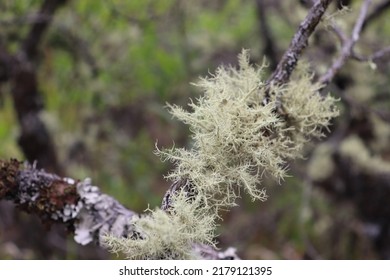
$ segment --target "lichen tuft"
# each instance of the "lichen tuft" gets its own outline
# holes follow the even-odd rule
[[[164,160],[174,162],[175,168],[166,177],[175,182],[185,179],[190,182],[196,191],[195,199],[188,199],[184,189],[172,193],[172,202],[168,211],[157,209],[133,222],[136,234],[129,238],[116,238],[108,236],[105,241],[114,252],[122,251],[131,259],[180,259],[197,258],[192,247],[194,243],[213,244],[213,235],[219,210],[233,206],[242,189],[254,199],[265,200],[267,196],[265,190],[261,185],[261,178],[267,173],[279,181],[286,176],[287,160],[301,156],[302,145],[312,137],[321,137],[328,126],[331,119],[338,114],[334,98],[328,97],[323,98],[318,93],[320,85],[312,82],[308,68],[300,67],[296,76],[289,83],[279,86],[272,85],[268,87],[262,79],[264,66],[254,67],[249,64],[248,52],[244,50],[239,56],[239,69],[231,67],[219,67],[215,74],[203,79],[196,84],[204,93],[196,101],[189,104],[191,111],[187,111],[177,105],[167,105],[173,116],[188,125],[192,135],[192,145],[191,149],[175,148],[161,150],[157,148],[156,153]]]
[[[231,67],[219,67],[214,75],[202,79],[196,85],[205,93],[194,102],[190,102],[191,112],[175,105],[167,105],[173,116],[188,125],[192,134],[193,145],[190,150],[180,149],[156,150],[162,159],[174,162],[177,167],[166,177],[172,180],[177,180],[184,177],[189,179],[196,185],[199,192],[206,196],[212,205],[227,207],[235,205],[235,200],[240,194],[241,189],[246,191],[253,199],[264,200],[267,196],[260,184],[264,174],[269,174],[279,181],[286,176],[287,165],[285,161],[300,156],[303,144],[311,137],[319,137],[323,135],[323,129],[329,125],[329,121],[338,114],[335,105],[335,99],[329,96],[324,98],[318,94],[321,85],[312,82],[307,67],[300,67],[294,79],[282,86],[272,86],[269,101],[265,106],[262,102],[265,98],[267,89],[262,79],[264,66],[254,67],[249,64],[248,52],[244,50],[239,56],[239,69]],[[276,109],[281,102],[285,111],[282,117]]]
[[[133,219],[134,229],[137,234],[129,238],[120,238],[109,236],[105,236],[105,244],[115,253],[123,252],[129,259],[195,259],[201,257],[194,254],[192,247],[194,243],[208,244],[214,246],[214,238],[215,221],[214,217],[208,213],[206,208],[201,207],[201,202],[199,197],[189,203],[185,195],[182,191],[173,197],[173,208],[169,213],[160,209],[151,210],[147,210],[148,214]]]

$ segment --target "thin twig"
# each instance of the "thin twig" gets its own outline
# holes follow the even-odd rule
[[[348,40],[348,38],[341,28],[335,24],[331,24],[330,27],[331,31],[337,36],[342,45],[346,44],[346,43]]]
[[[270,77],[267,82],[268,85],[274,84],[277,85],[286,83],[290,78],[292,72],[295,68],[297,64],[299,58],[306,47],[308,43],[308,40],[311,35],[320,21],[331,1],[332,0],[321,0],[313,5],[305,19],[303,20],[293,38],[287,51],[285,52],[276,69]]]
[[[362,62],[373,61],[381,59],[388,56],[390,53],[390,46],[377,51],[373,54],[364,56],[356,53],[352,47],[351,58]],[[380,16],[388,8],[390,8],[390,0],[387,0],[377,5],[372,12],[367,15],[363,22],[360,32],[363,32],[368,25],[370,23],[376,18]],[[343,46],[347,43],[348,39],[346,35],[340,27],[333,23],[330,27],[332,32],[334,32],[340,41]],[[315,0],[311,0],[312,4]]]
[[[352,53],[352,57],[357,60],[360,61],[364,62],[369,61],[376,62],[376,61],[385,59],[385,60],[390,58],[390,46],[388,46],[384,48],[380,50],[379,50],[368,56],[361,55],[354,52]]]
[[[378,18],[389,8],[390,8],[390,0],[385,0],[376,6],[371,13],[367,15],[366,19],[364,20],[362,28],[362,32],[365,30],[372,21]]]
[[[31,60],[35,58],[40,41],[43,36],[46,32],[56,11],[64,5],[68,0],[45,0],[42,5],[38,15],[39,18],[40,16],[43,20],[35,22],[32,26],[24,41],[22,45],[22,49],[21,50],[28,59]]]
[[[328,85],[338,71],[345,63],[347,59],[351,56],[353,49],[354,45],[355,45],[359,38],[363,23],[366,17],[368,8],[372,0],[365,0],[362,5],[360,11],[359,16],[354,26],[351,36],[351,38],[344,43],[339,57],[336,60],[324,75],[320,77],[319,82],[324,85]]]

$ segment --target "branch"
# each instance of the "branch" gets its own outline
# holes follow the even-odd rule
[[[34,15],[26,14],[28,15],[20,16],[10,19],[0,19],[0,25],[2,25],[4,27],[10,26],[17,25],[34,24],[38,22],[43,22],[48,20],[49,18],[46,16],[38,14]]]
[[[278,49],[272,36],[270,28],[266,18],[266,9],[265,0],[257,0],[256,3],[256,7],[257,15],[259,23],[259,28],[263,42],[264,45],[263,50],[263,54],[269,59],[270,63],[270,69],[275,70],[276,66],[277,66],[278,58],[277,51]]]
[[[351,38],[345,42],[342,47],[341,53],[340,55],[328,70],[319,80],[320,84],[326,85],[330,83],[330,82],[338,71],[345,63],[348,58],[351,57],[354,46],[358,40],[362,29],[363,23],[366,17],[368,8],[372,0],[365,0],[361,7],[360,11],[359,16],[354,26],[352,33]]]
[[[306,47],[308,43],[309,38],[315,29],[326,10],[332,0],[319,0],[309,11],[308,15],[306,17],[300,25],[291,42],[289,47],[283,56],[276,69],[268,80],[266,84],[274,84],[279,85],[288,82],[292,72],[295,68],[297,64],[299,58]]]
[[[31,214],[36,214],[45,224],[60,223],[65,224],[70,232],[74,232],[74,238],[77,243],[84,245],[94,242],[99,245],[104,247],[101,241],[104,236],[108,234],[118,237],[131,238],[140,238],[140,234],[134,229],[133,217],[140,215],[126,208],[110,196],[101,192],[98,187],[93,185],[89,178],[82,181],[62,177],[37,169],[34,165],[24,164],[14,159],[7,161],[0,160],[0,199],[12,200],[17,206]],[[217,251],[211,247],[201,244],[193,244],[193,250],[204,259],[238,259],[234,249],[230,248],[223,252]]]
[[[384,12],[386,12],[389,7],[390,9],[390,0],[385,0],[378,4],[373,11],[369,14],[367,16],[364,22],[363,21],[362,31],[364,31],[369,24],[374,20],[381,16]]]
[[[45,0],[42,5],[38,17],[43,19],[35,22],[32,26],[22,45],[22,50],[25,56],[30,60],[34,59],[36,55],[39,44],[49,25],[56,11],[63,5],[68,1],[66,0]]]
[[[383,62],[383,60],[387,60],[390,59],[390,46],[388,46],[384,48],[380,50],[379,50],[368,56],[366,56],[360,55],[354,52],[351,54],[353,58],[359,61],[363,61],[361,62],[368,61],[376,62],[380,61]]]
[[[21,130],[18,143],[27,159],[30,162],[38,161],[40,165],[48,170],[62,175],[62,169],[58,161],[54,145],[49,133],[45,125],[39,117],[39,113],[43,107],[43,103],[39,92],[36,71],[33,62],[36,57],[38,48],[42,40],[43,36],[47,30],[55,12],[67,1],[65,0],[44,0],[37,16],[43,20],[34,22],[25,39],[22,43],[21,47],[17,55],[12,55],[3,50],[3,54],[0,58],[5,64],[5,68],[11,83],[11,90],[14,104]]]

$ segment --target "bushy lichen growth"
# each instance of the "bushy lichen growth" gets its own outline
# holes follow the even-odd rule
[[[313,77],[308,70],[309,65],[299,64],[294,76],[292,80],[275,91],[279,92],[281,102],[287,116],[288,124],[293,131],[292,136],[295,140],[295,145],[301,145],[308,140],[313,137],[319,138],[325,136],[324,131],[329,125],[330,120],[338,115],[338,111],[335,105],[335,99],[330,96],[322,97],[319,93],[322,86],[320,84],[311,82]]]
[[[196,200],[189,200],[183,192],[172,193],[173,202],[169,211],[156,210],[134,222],[136,230],[141,238],[122,239],[107,237],[107,244],[115,251],[123,251],[129,258],[136,259],[178,259],[195,258],[190,247],[195,242],[213,244],[212,235],[219,210],[234,206],[236,198],[240,195],[241,190],[245,190],[253,199],[263,200],[267,197],[265,191],[260,185],[263,175],[268,173],[280,181],[286,174],[286,161],[300,156],[302,145],[311,137],[319,137],[323,135],[323,129],[327,127],[331,118],[335,117],[338,113],[335,107],[335,99],[328,97],[323,98],[318,93],[320,86],[311,82],[311,77],[306,68],[300,68],[295,78],[285,85],[268,87],[262,79],[264,66],[255,68],[250,65],[247,52],[243,51],[239,57],[239,69],[222,67],[218,68],[215,75],[201,80],[197,85],[205,93],[194,102],[190,102],[191,113],[173,104],[168,106],[173,116],[187,124],[192,132],[192,149],[174,148],[156,152],[162,159],[174,162],[176,168],[166,177],[173,181],[177,182],[185,178],[196,190]]]
[[[256,68],[250,66],[247,52],[243,51],[239,57],[239,69],[220,67],[212,77],[205,78],[196,84],[205,93],[195,101],[190,103],[191,113],[178,106],[169,105],[170,112],[180,120],[189,125],[193,141],[193,149],[174,149],[157,152],[165,159],[175,162],[176,168],[167,177],[173,180],[185,177],[190,179],[197,187],[198,191],[207,197],[213,206],[233,206],[235,199],[240,193],[240,189],[244,189],[254,199],[264,200],[266,196],[264,189],[259,188],[263,174],[270,174],[280,181],[286,174],[286,160],[300,156],[302,145],[312,136],[318,137],[323,135],[323,128],[328,126],[330,119],[338,114],[334,106],[335,100],[331,97],[322,98],[318,93],[321,85],[312,83],[310,74],[301,66],[295,79],[284,85],[271,87],[271,97],[265,106],[263,102],[267,88],[262,80],[263,66]],[[275,109],[281,103],[286,114],[282,116]]]
[[[200,257],[193,254],[192,247],[194,243],[200,243],[214,245],[213,241],[215,225],[215,218],[208,212],[207,208],[201,207],[202,202],[199,197],[189,203],[184,193],[180,193],[173,197],[173,208],[169,213],[159,209],[151,211],[145,215],[132,221],[135,228],[136,235],[130,238],[119,238],[108,236],[104,239],[106,244],[113,252],[122,252],[130,259],[195,259]]]

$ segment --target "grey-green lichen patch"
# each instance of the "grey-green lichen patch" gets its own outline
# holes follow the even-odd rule
[[[296,72],[292,80],[280,89],[281,95],[281,102],[290,122],[290,126],[294,129],[294,136],[300,138],[295,140],[298,143],[303,143],[313,137],[319,138],[324,136],[324,129],[327,129],[331,120],[338,115],[338,111],[335,105],[336,100],[329,95],[323,97],[318,93],[321,88],[320,84],[311,82],[313,77],[308,71],[308,65],[303,64],[299,64]]]
[[[239,57],[239,69],[219,67],[215,74],[195,84],[205,93],[195,101],[190,103],[191,111],[186,111],[181,107],[173,105],[168,106],[173,116],[188,125],[192,133],[193,145],[192,149],[173,149],[157,152],[163,159],[173,161],[177,166],[167,177],[173,180],[185,177],[191,180],[213,205],[222,206],[232,206],[241,189],[245,191],[254,199],[264,200],[266,196],[264,189],[259,187],[263,174],[269,174],[279,180],[286,176],[286,160],[300,156],[302,145],[311,137],[323,136],[323,129],[329,125],[329,121],[339,113],[335,108],[335,99],[329,96],[324,98],[318,94],[321,85],[313,83],[306,67],[300,67],[295,78],[285,85],[271,87],[271,97],[265,106],[262,102],[266,95],[266,87],[262,79],[264,66],[252,67],[249,63],[247,51],[243,51]],[[274,110],[281,101],[287,115],[282,116]]]
[[[287,160],[301,156],[303,144],[311,137],[320,137],[329,124],[330,119],[338,115],[334,99],[330,97],[321,97],[318,93],[320,86],[312,83],[311,76],[305,67],[298,68],[298,73],[289,83],[279,86],[272,85],[269,89],[262,78],[264,66],[254,67],[250,65],[247,51],[243,51],[239,57],[239,68],[227,67],[219,67],[215,74],[203,79],[196,85],[202,90],[203,95],[189,104],[191,111],[187,111],[178,106],[168,105],[172,115],[189,126],[193,143],[191,149],[175,148],[163,150],[157,149],[156,153],[163,159],[175,163],[175,168],[167,177],[175,183],[185,179],[195,188],[195,200],[188,198],[183,189],[179,193],[171,193],[173,202],[168,211],[157,209],[134,221],[135,234],[129,238],[106,237],[106,244],[115,252],[121,251],[131,259],[180,259],[197,258],[193,249],[193,243],[209,244],[213,245],[213,235],[220,208],[225,209],[235,205],[236,198],[244,191],[254,199],[265,200],[267,196],[261,184],[262,177],[267,173],[279,181],[286,176]]]
[[[192,245],[195,243],[214,245],[213,236],[214,238],[215,219],[202,204],[203,202],[198,198],[189,202],[184,193],[179,193],[173,197],[173,208],[168,212],[158,209],[151,211],[149,209],[147,215],[133,219],[133,225],[137,235],[130,238],[118,238],[110,236],[105,236],[105,244],[114,252],[122,252],[130,259],[193,259],[200,258],[192,250]]]

